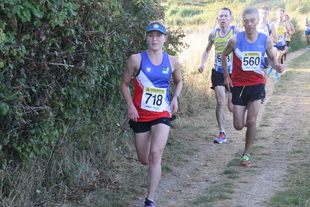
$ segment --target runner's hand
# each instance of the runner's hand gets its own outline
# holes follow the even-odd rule
[[[128,117],[133,121],[137,122],[137,120],[139,117],[139,115],[135,106],[133,105],[129,106],[128,107]]]
[[[203,65],[199,67],[198,70],[201,74],[204,70],[204,66]]]
[[[226,86],[228,91],[230,92],[230,88],[234,86],[233,85],[230,77],[225,77],[224,81],[224,85]]]
[[[277,64],[275,68],[274,68],[278,73],[282,73],[284,71],[284,67],[283,64],[278,64],[278,66]]]
[[[172,114],[177,113],[178,109],[178,100],[176,96],[174,96],[171,101],[170,106],[171,112]]]

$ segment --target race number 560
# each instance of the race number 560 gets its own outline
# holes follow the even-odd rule
[[[261,52],[243,52],[242,61],[242,70],[247,71],[253,71],[258,70],[260,69],[261,59]]]

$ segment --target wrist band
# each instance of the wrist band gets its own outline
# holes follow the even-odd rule
[[[180,95],[174,94],[174,97],[177,97],[178,101],[180,99]]]

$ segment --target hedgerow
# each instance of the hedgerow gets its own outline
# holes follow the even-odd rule
[[[144,33],[145,26],[152,20],[164,20],[163,8],[154,0],[61,0],[31,0],[27,1],[19,0],[4,0],[0,5],[0,121],[1,150],[0,154],[3,166],[11,159],[17,159],[21,161],[39,156],[49,157],[66,132],[68,126],[78,122],[93,128],[100,122],[104,132],[112,129],[108,128],[115,123],[109,123],[108,107],[112,105],[115,112],[121,113],[124,109],[120,103],[119,82],[126,60],[130,54],[138,52],[145,48]],[[180,35],[170,39],[171,45],[175,46],[179,44]],[[80,134],[80,142],[86,143],[88,138]],[[177,49],[167,46],[166,50]],[[86,129],[81,129],[78,133],[82,133]]]
[[[128,135],[123,125],[127,123],[127,109],[119,90],[119,84],[128,56],[146,49],[145,36],[145,28],[150,21],[157,20],[165,21],[163,8],[154,0],[3,0],[0,4],[0,151],[1,194],[0,199],[1,206],[51,206],[55,202],[65,202],[78,196],[76,189],[85,189],[93,191],[99,188],[115,185],[117,179],[107,179],[105,174],[118,164],[114,161],[132,152],[133,142],[127,144],[121,140]],[[184,36],[179,29],[170,29],[169,42],[164,48],[168,52],[174,55],[182,44],[179,40]],[[104,203],[108,200],[103,196]]]

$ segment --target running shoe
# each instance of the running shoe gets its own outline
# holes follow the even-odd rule
[[[250,155],[248,154],[243,154],[241,158],[241,165],[244,166],[251,166],[251,164]]]
[[[273,68],[271,67],[270,67],[267,72],[267,75],[270,75],[272,72]]]
[[[284,62],[287,58],[287,57],[286,53],[283,54],[284,60]]]
[[[278,72],[277,71],[274,75],[275,78],[278,79],[280,78],[280,76]]]
[[[155,203],[149,199],[147,198],[145,199],[145,203],[144,207],[155,207]]]
[[[226,140],[227,138],[225,133],[224,132],[220,132],[219,136],[215,139],[214,138],[214,143],[216,143],[220,144],[224,142],[226,142]]]

